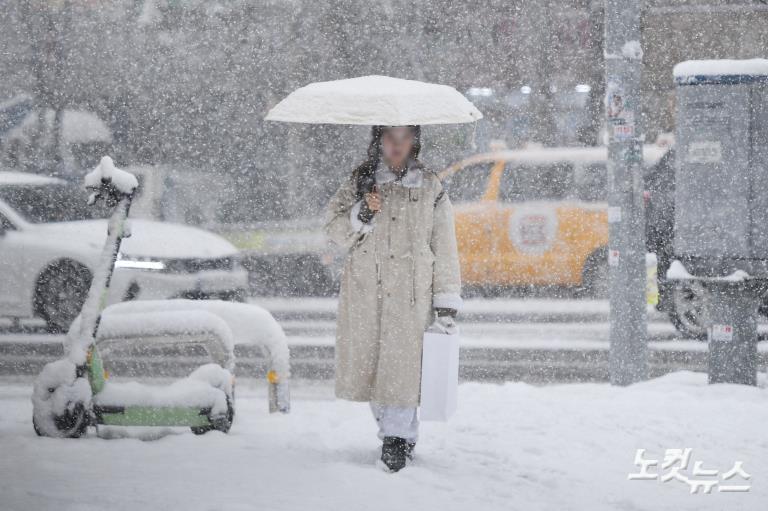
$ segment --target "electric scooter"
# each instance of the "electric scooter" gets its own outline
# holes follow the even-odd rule
[[[185,325],[183,338],[173,340],[207,346],[216,360],[193,371],[188,377],[166,386],[146,385],[136,382],[121,383],[110,381],[101,356],[99,329],[109,290],[110,282],[122,240],[129,235],[128,213],[139,183],[133,175],[115,167],[110,157],[103,157],[99,165],[85,177],[86,188],[92,192],[88,204],[102,202],[114,209],[108,221],[108,235],[85,302],[80,315],[65,339],[65,358],[46,365],[36,380],[33,393],[33,427],[39,436],[77,438],[85,434],[89,425],[150,426],[171,426],[188,427],[198,435],[213,430],[229,432],[234,418],[234,364],[233,343],[222,334],[221,319],[212,314],[198,312],[193,326]],[[144,336],[144,342],[163,342],[167,337]]]

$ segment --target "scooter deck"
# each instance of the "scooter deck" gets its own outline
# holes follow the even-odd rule
[[[94,405],[93,410],[97,425],[136,426],[199,427],[210,426],[210,408],[180,407],[124,406],[102,405]]]

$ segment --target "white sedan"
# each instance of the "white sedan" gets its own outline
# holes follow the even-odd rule
[[[40,317],[45,320],[50,331],[64,331],[79,312],[88,290],[93,272],[106,238],[108,210],[86,205],[86,191],[59,179],[14,172],[0,172],[0,316],[16,318]],[[244,297],[248,281],[246,270],[240,265],[238,251],[233,245],[215,234],[188,226],[144,220],[131,219],[132,235],[123,241],[110,287],[108,303],[137,299],[190,298],[240,299]]]

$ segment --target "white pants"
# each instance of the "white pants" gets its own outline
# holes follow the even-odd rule
[[[418,436],[418,431],[419,423],[417,415],[417,408],[401,407],[381,405],[374,402],[370,402],[370,406],[374,417],[377,422],[379,428],[378,437],[383,440],[387,436],[404,438],[408,443],[416,443]]]

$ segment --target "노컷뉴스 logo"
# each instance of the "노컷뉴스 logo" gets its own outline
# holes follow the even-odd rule
[[[666,449],[662,460],[645,458],[646,449],[637,449],[633,463],[640,468],[637,472],[628,474],[628,480],[655,480],[665,483],[671,481],[675,481],[687,484],[690,489],[690,493],[711,493],[716,486],[718,492],[748,492],[752,486],[748,483],[751,477],[744,469],[742,461],[735,461],[730,469],[721,473],[719,469],[705,467],[703,461],[694,461],[692,467],[689,471],[692,449],[688,448]]]

